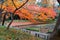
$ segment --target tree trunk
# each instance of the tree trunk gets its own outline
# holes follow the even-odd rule
[[[3,17],[2,26],[4,25],[6,17],[6,12]]]
[[[60,13],[59,16],[55,27],[53,31],[50,35],[48,40],[60,40]],[[59,3],[60,5],[60,0],[57,0]]]
[[[13,13],[9,14],[11,15],[11,21],[7,27],[7,31],[10,27],[10,26],[12,23],[14,19],[13,18],[14,14]]]
[[[50,35],[48,40],[60,40],[60,13],[59,15],[55,28],[51,34]]]

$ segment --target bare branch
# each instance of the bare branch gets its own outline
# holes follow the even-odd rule
[[[12,2],[15,7],[16,8],[17,8],[14,2],[14,0],[12,0]]]
[[[13,13],[14,13],[26,4],[29,0],[26,0],[26,2],[22,4],[19,8],[17,8],[13,0],[12,1],[16,9],[15,10]]]

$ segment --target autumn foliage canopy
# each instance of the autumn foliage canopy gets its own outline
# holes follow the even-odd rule
[[[49,8],[40,7],[36,5],[29,5],[25,6],[15,12],[14,14],[19,16],[19,17],[23,19],[23,18],[26,19],[30,20],[32,22],[37,22],[37,20],[46,21],[51,19],[55,19],[56,15],[56,13],[53,9]],[[15,7],[10,4],[11,5],[5,6],[4,6],[6,11],[9,12],[13,13],[15,9]],[[16,6],[19,7],[21,4],[22,3],[16,2]]]

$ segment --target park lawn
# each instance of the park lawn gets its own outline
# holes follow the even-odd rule
[[[39,32],[39,28],[35,28],[31,27],[33,28],[26,28],[26,30],[36,31]]]
[[[8,30],[7,31],[5,26],[0,26],[0,40],[43,40],[40,38],[38,38],[31,35],[23,32],[19,30],[11,28]]]
[[[30,22],[27,20],[14,20],[14,22]],[[5,22],[10,22],[12,20],[8,20]]]
[[[34,27],[31,27],[33,28],[26,28],[26,30],[34,31],[38,32],[42,32],[40,30],[40,28],[36,27],[38,28]],[[54,31],[52,30],[48,30],[47,34],[48,33],[50,33]],[[43,30],[43,29],[42,28],[42,30]]]

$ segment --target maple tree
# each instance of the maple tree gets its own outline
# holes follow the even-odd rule
[[[27,5],[27,6],[24,6],[25,5],[24,2],[19,2],[19,0],[10,0],[11,1],[7,0],[4,4],[2,8],[4,8],[4,10],[7,11],[10,17],[10,13],[14,14],[14,15],[18,15],[18,16],[23,19],[24,18],[24,19],[27,19],[33,23],[39,23],[39,21],[37,21],[38,19],[43,21],[46,21],[51,19],[55,19],[56,13],[53,11],[53,9],[50,9],[50,8],[44,8],[44,7],[40,7],[35,5]],[[9,25],[10,26],[10,24],[12,23],[12,20]],[[11,17],[13,21],[13,17]],[[9,3],[7,4],[7,2]],[[7,16],[8,19],[8,16]],[[31,12],[31,11],[33,11]],[[9,2],[8,1],[9,1]],[[27,1],[26,2],[27,2]],[[24,6],[24,7],[23,7]],[[21,7],[22,7],[22,8]],[[21,8],[21,9],[20,8]],[[36,12],[36,13],[35,13]],[[37,20],[36,20],[37,19]]]
[[[12,14],[8,16],[11,16],[11,19],[12,19],[10,23],[8,25],[7,29],[9,29],[10,26],[14,19],[13,19],[13,17],[15,14],[14,13],[22,7],[28,2],[28,0],[26,0],[26,2],[24,1],[24,3],[19,6],[19,7],[15,7],[18,6],[18,5],[15,4],[14,0],[6,0],[6,1],[4,1],[4,3],[1,4],[2,5],[2,8],[1,9],[6,12],[3,15],[5,15],[3,17],[2,25],[4,25],[4,24],[6,17],[7,14]],[[13,7],[13,9],[11,9]],[[8,8],[8,7],[10,7]],[[17,1],[16,2],[17,2]],[[2,4],[3,4],[3,5]],[[10,8],[10,9],[9,8]],[[2,13],[1,14],[2,14]]]
[[[48,10],[47,9],[44,10],[43,7],[42,10],[40,10],[42,12],[36,14],[39,14],[40,16],[37,15],[37,18],[44,21],[46,21],[47,19],[49,19],[50,16],[50,19],[54,19],[56,15],[56,13],[53,12],[53,10],[51,12],[50,9]],[[27,9],[26,8],[23,8],[16,11],[16,13],[14,13],[23,18],[24,15],[24,18],[26,18],[33,22],[35,21],[36,22],[36,20],[34,19],[34,13],[30,13],[30,11]],[[11,6],[6,7],[7,10],[6,11],[8,11],[8,12],[13,12],[14,11],[14,7]],[[46,10],[46,11],[45,11]],[[43,12],[42,11],[43,11]]]
[[[49,8],[38,7],[38,6],[35,6],[35,7],[32,5],[33,6],[31,9],[31,5],[28,6],[29,7],[30,6],[30,9],[28,8],[28,9],[25,8],[23,8],[16,11],[16,13],[13,14],[16,14],[21,17],[22,19],[24,15],[24,18],[27,18],[29,20],[33,22],[35,21],[36,22],[36,20],[34,19],[34,13],[33,12],[31,14],[30,9],[32,10],[37,11],[37,9],[38,9],[38,11],[39,13],[36,13],[38,14],[37,17],[39,20],[43,20],[44,21],[48,20],[48,19],[54,19],[56,15],[56,13],[52,9],[49,9]],[[15,10],[15,7],[11,5],[9,5],[6,7],[6,9],[5,9],[7,12],[12,12],[13,13],[14,10]],[[19,4],[17,1],[16,4],[18,8],[18,5],[17,4]],[[33,9],[33,7],[35,8]],[[39,17],[38,15],[40,15]],[[38,8],[36,9],[36,8]],[[20,4],[21,4],[21,3]],[[19,5],[20,6],[20,5]],[[28,9],[29,9],[29,10]],[[50,17],[50,18],[49,18]]]

